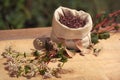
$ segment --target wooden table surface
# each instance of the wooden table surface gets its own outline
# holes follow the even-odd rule
[[[15,39],[20,39],[33,38],[45,36],[49,36],[49,35],[51,31],[51,27],[47,28],[35,28],[23,29],[9,30],[0,30],[0,40],[4,40]]]
[[[85,56],[80,56],[79,53],[76,53],[76,55],[66,63],[64,67],[66,69],[70,69],[74,72],[63,75],[62,74],[62,78],[56,79],[58,78],[47,79],[50,80],[120,80],[120,33],[112,33],[110,38],[106,40],[101,40],[99,44],[97,46],[102,48],[102,50],[97,57],[92,54],[85,54]],[[0,31],[0,55],[4,50],[4,49],[8,47],[8,46],[12,46],[15,50],[17,50],[21,52],[25,52],[24,51],[29,53],[31,48],[34,48],[33,43],[34,39],[38,37],[46,37],[50,36],[51,28],[35,28],[33,29],[28,29],[10,30],[4,30]],[[11,78],[4,69],[4,65],[3,64],[6,60],[1,57],[3,56],[0,56],[0,80],[27,80],[27,79],[23,77],[17,78]],[[40,76],[38,76],[31,79],[32,80],[42,80]]]

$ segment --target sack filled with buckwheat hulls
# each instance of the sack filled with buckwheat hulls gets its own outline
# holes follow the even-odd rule
[[[59,43],[64,43],[65,46],[69,49],[81,50],[82,51],[90,45],[91,41],[91,36],[90,36],[92,28],[92,20],[90,14],[81,10],[79,11],[77,11],[77,10],[64,7],[61,7],[61,6],[55,10],[52,23],[52,27],[51,38],[54,42]]]

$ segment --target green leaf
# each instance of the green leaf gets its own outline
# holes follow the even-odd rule
[[[17,77],[21,76],[21,75],[23,71],[21,67],[19,67],[18,70]]]
[[[59,50],[58,51],[56,55],[57,58],[60,58],[64,56],[64,52],[65,52],[64,48],[62,48]]]
[[[40,55],[40,53],[36,50],[37,51],[33,52],[33,54],[35,57],[39,57]]]
[[[58,53],[57,53],[55,57],[57,58],[61,58],[62,56],[62,54]]]
[[[95,33],[91,33],[91,39],[92,43],[96,44],[96,43],[100,42],[98,40],[98,34]]]
[[[99,39],[106,39],[110,37],[110,36],[109,32],[104,32],[99,34]]]
[[[59,61],[64,63],[68,61],[67,57],[63,56],[62,57]]]
[[[44,75],[47,70],[45,69],[41,70],[39,70],[39,73],[42,75]]]
[[[24,67],[25,73],[26,75],[31,69],[29,65],[27,65]]]
[[[57,45],[59,49],[60,48],[62,47],[62,43],[58,43]]]
[[[43,57],[42,61],[47,62],[49,62],[51,58],[47,55]]]
[[[118,26],[113,27],[116,29],[114,30],[119,30],[120,27]]]

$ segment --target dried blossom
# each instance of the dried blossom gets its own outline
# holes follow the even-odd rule
[[[8,70],[9,75],[13,77],[17,77],[22,76],[29,78],[31,78],[37,75],[40,75],[44,77],[42,78],[50,78],[54,76],[52,73],[53,73],[53,71],[48,65],[48,63],[54,61],[54,60],[59,61],[62,63],[63,63],[61,67],[61,70],[63,65],[66,61],[67,63],[67,58],[64,54],[64,50],[65,51],[62,45],[57,48],[57,50],[54,46],[53,48],[54,44],[55,46],[57,45],[49,40],[41,43],[45,45],[44,46],[46,45],[46,49],[42,49],[38,51],[39,50],[34,50],[32,49],[31,55],[29,55],[29,57],[31,56],[32,58],[28,58],[28,56],[25,52],[23,53],[18,52],[14,50],[11,49],[13,48],[8,49],[7,48],[5,52],[3,52],[2,56],[8,60],[5,65],[6,70]],[[60,54],[59,57],[55,57],[58,56],[59,53]],[[42,44],[41,46],[43,46]],[[50,45],[52,46],[49,46]]]
[[[118,30],[120,27],[118,26],[118,22],[115,20],[119,17],[120,13],[120,10],[114,12],[113,13],[107,14],[101,14],[97,15],[94,24],[95,22],[93,29],[92,30],[91,37],[92,43],[96,44],[97,43],[99,42],[99,39],[106,39],[110,37],[110,36],[109,32],[115,30],[113,31],[118,31]]]
[[[43,76],[44,79],[51,78],[53,77],[51,73],[49,72],[45,72],[45,74]]]

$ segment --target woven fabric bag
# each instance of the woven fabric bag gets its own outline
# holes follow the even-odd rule
[[[81,44],[84,48],[86,48],[90,45],[91,41],[90,32],[91,34],[92,24],[92,20],[90,14],[87,13],[81,10],[79,11],[72,9],[67,8],[65,7],[61,7],[61,6],[55,10],[52,23],[52,26],[51,39],[55,42],[59,43],[64,42],[66,47],[72,49],[78,49],[76,46],[75,42],[76,40],[80,40]],[[60,14],[64,15],[63,14],[63,10],[65,11],[69,11],[73,14],[71,15],[78,16],[82,19],[85,20],[86,20],[86,24],[82,27],[78,28],[71,28],[62,24],[62,22],[61,24],[59,20],[60,18]]]

